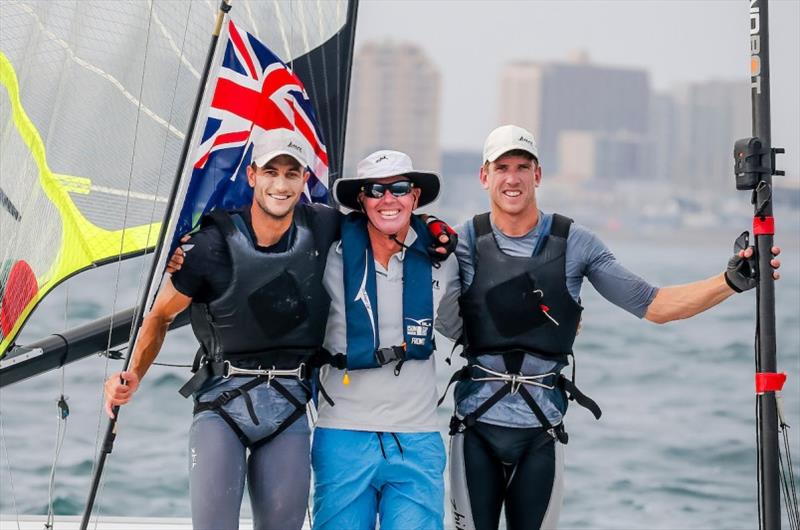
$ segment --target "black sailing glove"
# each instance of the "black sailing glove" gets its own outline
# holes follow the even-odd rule
[[[749,232],[745,230],[736,240],[734,244],[734,255],[730,258],[725,275],[725,279],[728,286],[738,293],[752,289],[757,285],[758,279],[758,269],[756,256],[754,251],[750,258],[743,258],[739,256],[739,252],[753,247],[749,247]]]
[[[428,253],[432,260],[439,262],[446,260],[456,249],[458,240],[458,235],[448,224],[432,215],[428,215],[426,221],[428,230],[434,241],[427,249]],[[448,241],[444,243],[438,240],[442,234],[448,235]],[[441,253],[436,250],[441,248],[445,249],[446,253]]]

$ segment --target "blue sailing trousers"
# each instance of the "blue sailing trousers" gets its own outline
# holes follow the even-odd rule
[[[373,530],[379,517],[381,530],[442,530],[444,514],[444,474],[446,455],[441,436],[438,432],[420,433],[394,433],[315,428],[312,447],[312,464],[314,476],[313,530]]]

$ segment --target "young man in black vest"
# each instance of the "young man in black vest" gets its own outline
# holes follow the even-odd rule
[[[193,528],[200,529],[238,528],[242,493],[247,482],[256,529],[301,529],[306,511],[310,480],[309,427],[305,417],[305,405],[309,398],[308,363],[322,345],[330,300],[321,283],[329,246],[339,237],[339,211],[320,205],[298,204],[309,174],[306,168],[310,147],[296,131],[270,130],[254,142],[253,162],[247,169],[248,184],[253,188],[253,201],[247,208],[232,212],[216,210],[204,220],[204,225],[184,247],[185,256],[180,270],[166,278],[150,312],[146,314],[128,371],[112,375],[106,382],[106,409],[112,416],[112,407],[128,403],[160,349],[171,320],[191,305],[192,327],[201,346],[196,362],[196,374],[180,391],[185,396],[193,395],[195,406],[190,438],[190,482]]]
[[[458,227],[459,241],[456,252],[461,270],[462,292],[460,301],[467,366],[454,376],[456,412],[451,423],[450,465],[452,504],[457,529],[496,530],[504,506],[508,530],[556,527],[562,498],[563,464],[562,446],[568,439],[562,423],[568,396],[600,417],[599,407],[559,373],[567,364],[581,317],[580,290],[584,276],[608,300],[636,316],[659,324],[689,317],[709,309],[735,293],[754,288],[752,249],[742,250],[731,259],[725,272],[711,278],[685,285],[656,288],[623,267],[597,236],[563,215],[542,213],[537,206],[536,189],[543,179],[533,134],[520,127],[508,125],[492,130],[485,143],[480,182],[490,195],[491,210]],[[779,260],[772,260],[772,267],[779,268]]]

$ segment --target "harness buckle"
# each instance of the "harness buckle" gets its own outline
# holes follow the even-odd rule
[[[515,395],[523,385],[537,386],[547,390],[553,390],[556,385],[555,379],[551,385],[543,382],[549,377],[557,377],[556,372],[549,372],[541,374],[531,375],[524,375],[520,373],[511,374],[507,372],[499,372],[474,363],[473,367],[478,369],[486,374],[482,377],[477,377],[473,374],[470,380],[478,382],[499,381],[507,383],[511,386],[510,394]]]
[[[278,369],[274,366],[270,369],[264,369],[260,366],[256,369],[252,369],[238,368],[226,359],[223,363],[223,368],[222,377],[226,379],[236,375],[265,377],[268,388],[272,380],[278,377],[293,377],[301,381],[306,379],[306,362],[300,363],[296,369]]]
[[[404,361],[406,357],[405,352],[405,346],[392,346],[390,347],[380,348],[375,350],[375,358],[379,365],[383,366],[393,361]]]

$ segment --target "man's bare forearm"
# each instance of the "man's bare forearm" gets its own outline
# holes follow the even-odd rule
[[[689,318],[715,306],[731,296],[735,292],[726,284],[723,273],[707,279],[683,285],[661,287],[644,315],[646,319],[655,323],[661,324],[676,320]]]
[[[140,379],[143,377],[156,358],[162,346],[170,324],[172,320],[160,315],[149,313],[144,320],[138,336],[135,350],[130,365],[129,370],[135,372]]]

